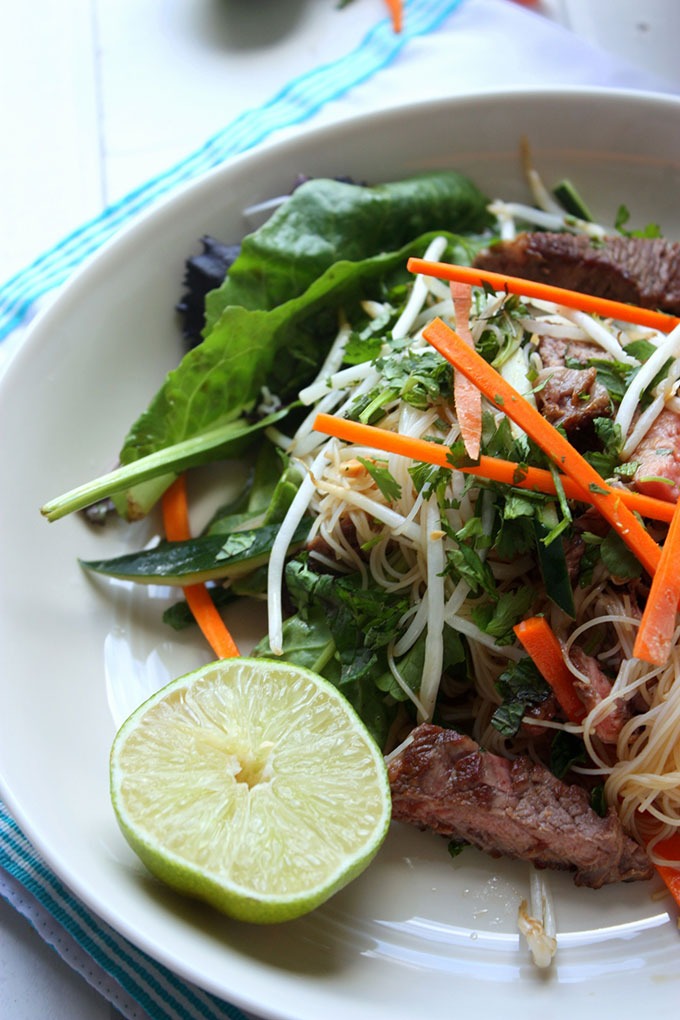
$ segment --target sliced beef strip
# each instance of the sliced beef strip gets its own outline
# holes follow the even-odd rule
[[[546,368],[565,367],[567,360],[575,360],[585,365],[589,359],[611,360],[611,356],[600,346],[589,341],[571,340],[555,337],[546,334],[540,337],[537,347],[542,364]]]
[[[494,857],[506,856],[533,862],[536,866],[573,871],[575,884],[596,888],[608,883],[651,878],[652,869],[645,851],[624,832],[613,810],[603,819],[590,808],[585,790],[561,782],[543,766],[523,756],[512,761],[482,750],[470,737],[430,724],[422,724],[413,731],[413,740],[388,763],[394,819],[472,844]]]
[[[525,232],[512,241],[500,242],[477,255],[474,266],[527,279],[545,282],[570,289],[651,308],[657,308],[676,315],[680,314],[680,244],[656,238],[634,238],[614,236],[595,242],[585,235],[544,232]]]
[[[675,502],[680,496],[680,416],[673,411],[664,409],[649,429],[641,442],[633,452],[630,459],[638,464],[633,479],[634,487],[639,491],[663,500]]]
[[[536,391],[536,399],[538,407],[544,417],[554,425],[562,426],[568,434],[580,431],[592,424],[595,418],[610,416],[612,408],[611,400],[605,386],[597,381],[596,368],[576,369],[556,367],[548,370],[547,378]]]
[[[583,676],[574,678],[574,687],[579,698],[589,713],[611,694],[612,682],[603,672],[597,660],[586,652],[579,646],[573,644],[570,650],[569,657],[575,666]],[[626,701],[620,698],[615,700],[607,714],[596,724],[595,729],[598,736],[604,743],[616,744],[623,725],[629,720],[631,713],[630,707]]]
[[[549,727],[540,725],[544,721],[550,722],[555,719],[560,713],[559,705],[553,695],[550,695],[537,704],[529,706],[525,709],[524,718],[518,732],[523,735],[531,738],[536,741],[547,734],[553,735],[554,731]]]

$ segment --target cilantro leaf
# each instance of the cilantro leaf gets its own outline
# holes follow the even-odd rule
[[[599,549],[601,558],[611,576],[621,580],[632,580],[641,576],[642,570],[641,564],[622,539],[612,528],[599,545]]]
[[[456,548],[446,549],[446,569],[448,574],[458,580],[465,579],[473,593],[485,592],[494,597],[496,596],[496,582],[490,567],[472,546],[463,543]]]
[[[363,336],[355,332],[352,332],[345,346],[343,354],[343,361],[345,364],[352,365],[360,364],[368,361],[372,361],[378,357],[381,351],[383,343],[383,338],[379,335]]]
[[[624,236],[631,238],[633,237],[644,238],[659,238],[663,236],[659,225],[651,222],[641,229],[628,229],[626,226],[630,219],[630,212],[626,205],[622,204],[618,207],[614,225],[616,230]]]
[[[393,502],[397,500],[401,497],[401,487],[389,470],[384,464],[361,457],[357,457],[358,461],[362,464],[377,486],[382,494],[388,502]]]
[[[246,554],[254,545],[256,538],[254,531],[246,532],[235,532],[228,536],[223,545],[216,555],[215,559],[219,561]]]
[[[528,587],[522,587],[517,590],[503,593],[494,601],[488,601],[481,605],[473,608],[472,613],[473,620],[482,631],[495,639],[497,644],[501,645],[510,643],[514,640],[513,627],[524,615],[532,604],[534,597],[534,591]]]
[[[424,498],[428,498],[434,492],[443,493],[451,478],[451,470],[447,468],[438,468],[433,465],[419,462],[412,465],[408,470],[416,491],[423,494]]]
[[[599,784],[592,789],[590,796],[590,807],[601,817],[606,817],[609,807],[606,797],[604,784]]]

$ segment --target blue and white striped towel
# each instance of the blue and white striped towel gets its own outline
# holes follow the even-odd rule
[[[262,107],[245,112],[180,163],[140,187],[84,225],[0,288],[0,339],[15,337],[32,316],[39,300],[66,282],[75,269],[135,216],[163,196],[234,155],[246,151],[280,130],[306,122],[323,123],[334,117],[394,105],[407,88],[410,99],[425,99],[437,94],[455,94],[508,85],[590,85],[661,89],[662,84],[581,42],[562,29],[503,0],[408,0],[404,33],[395,36],[386,17],[351,54],[293,80]],[[26,916],[46,941],[129,1020],[246,1020],[245,1013],[184,981],[144,954],[95,916],[51,872],[0,801],[0,895]]]
[[[246,1015],[237,1008],[183,980],[144,954],[83,906],[45,864],[0,801],[0,894],[22,914],[48,943],[128,1020],[238,1020],[246,1020]]]
[[[390,64],[414,38],[434,31],[461,4],[462,0],[409,0],[403,33],[395,34],[388,19],[380,21],[354,51],[335,61],[317,68],[292,81],[262,107],[248,110],[208,140],[197,150],[171,168],[143,184],[72,233],[0,287],[0,341],[25,321],[36,303],[45,293],[64,283],[76,268],[134,217],[164,195],[222,163],[228,158],[246,151],[267,139],[273,132],[305,122],[327,104],[343,96],[350,89],[362,83]]]

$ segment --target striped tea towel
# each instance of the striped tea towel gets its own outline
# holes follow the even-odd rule
[[[368,34],[357,49],[332,63],[321,66],[291,81],[263,106],[246,111],[179,163],[143,184],[72,233],[0,287],[0,341],[26,321],[42,296],[65,282],[75,269],[129,221],[164,195],[222,163],[227,159],[255,147],[273,133],[305,122],[327,104],[342,97],[347,91],[369,79],[386,66],[416,37],[433,32],[464,0],[409,0],[403,32],[395,34],[389,19],[383,19]]]

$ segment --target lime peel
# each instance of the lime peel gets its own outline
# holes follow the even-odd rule
[[[113,739],[110,768],[111,798],[118,823],[129,844],[152,873],[178,891],[203,900],[232,917],[260,924],[295,919],[319,905],[367,868],[385,838],[392,812],[389,785],[383,755],[352,707],[334,686],[311,671],[277,660],[234,658],[211,663],[168,684],[132,713]]]

